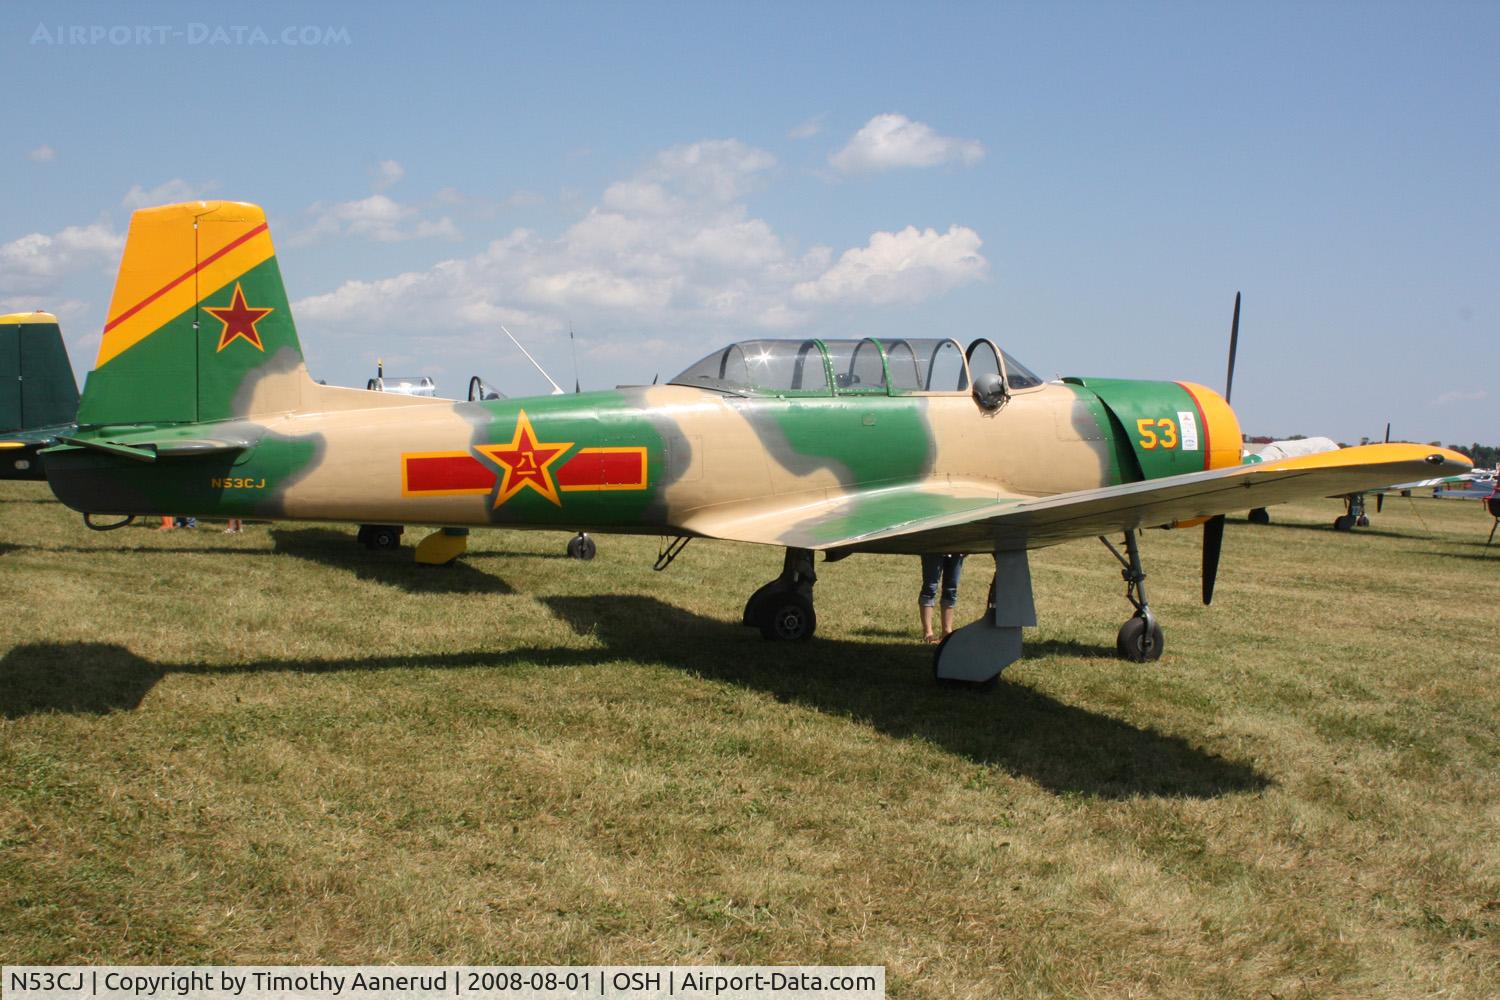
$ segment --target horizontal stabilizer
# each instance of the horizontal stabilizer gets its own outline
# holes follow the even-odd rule
[[[10,432],[0,438],[0,450],[9,450],[27,448],[39,449],[58,443],[61,431],[65,429],[71,430],[71,424],[66,427],[60,427],[33,429],[17,432]]]
[[[160,459],[196,458],[240,453],[252,447],[255,442],[242,438],[176,438],[160,441],[134,441],[129,443],[67,436],[59,436],[62,445],[104,452],[142,462],[154,462]]]

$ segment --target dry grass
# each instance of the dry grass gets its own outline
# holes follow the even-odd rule
[[[1197,605],[1197,532],[1150,533],[1144,543],[1153,601],[1168,630],[1165,660],[1142,667],[1113,659],[1113,632],[1127,613],[1115,564],[1097,543],[1075,543],[1033,555],[1041,627],[997,691],[978,695],[935,688],[915,628],[916,560],[860,556],[822,571],[819,638],[796,647],[770,645],[736,623],[745,596],[780,567],[777,551],[696,541],[665,575],[650,572],[655,540],[605,537],[592,565],[563,560],[558,534],[477,533],[463,565],[437,571],[356,548],[349,528],[256,525],[237,538],[213,530],[92,534],[34,484],[0,484],[0,563],[9,617],[0,646],[0,958],[5,962],[884,963],[893,997],[1068,996],[1490,997],[1500,974],[1500,739],[1496,739],[1500,549],[1482,550],[1489,522],[1472,502],[1397,501],[1364,533],[1335,535],[1332,502],[1277,509],[1268,529],[1231,522],[1216,607]],[[985,560],[972,559],[961,610],[977,614]]]

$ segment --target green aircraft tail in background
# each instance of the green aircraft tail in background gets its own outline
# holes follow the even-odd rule
[[[44,479],[37,450],[56,443],[59,435],[71,432],[79,403],[78,390],[56,317],[44,312],[0,315],[0,479]]]

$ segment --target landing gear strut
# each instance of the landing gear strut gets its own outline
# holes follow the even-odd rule
[[[1346,532],[1357,526],[1364,527],[1370,523],[1365,510],[1365,494],[1351,494],[1345,497],[1346,513],[1337,517],[1333,523],[1334,530]]]
[[[995,571],[986,612],[981,618],[950,633],[937,648],[934,655],[934,676],[941,685],[982,689],[992,686],[1002,671],[1022,655],[1022,628],[1036,626],[1036,620],[1028,558],[1025,549],[1011,550],[995,549]]]
[[[1124,623],[1117,636],[1117,652],[1124,659],[1140,663],[1158,660],[1164,647],[1163,631],[1150,607],[1144,587],[1145,574],[1142,568],[1136,531],[1128,530],[1124,537],[1126,552],[1124,556],[1102,535],[1100,539],[1123,566],[1122,576],[1126,583],[1126,598],[1136,610],[1136,614]]]
[[[765,639],[775,641],[797,641],[809,639],[816,629],[816,616],[813,605],[812,589],[816,581],[812,550],[787,548],[781,575],[759,588],[747,601],[742,620],[744,625],[758,628]]]

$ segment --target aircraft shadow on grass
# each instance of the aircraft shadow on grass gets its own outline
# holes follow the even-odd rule
[[[1495,550],[1491,553],[1483,551],[1477,553],[1469,552],[1459,552],[1447,554],[1449,558],[1482,561],[1487,560],[1500,562],[1500,541],[1491,547]],[[1477,546],[1482,547],[1482,543],[1473,543]]]
[[[1409,540],[1432,540],[1432,535],[1420,531],[1401,531],[1379,528],[1373,526],[1357,527],[1347,533],[1336,532],[1331,523],[1305,523],[1279,522],[1274,520],[1268,525],[1247,526],[1246,531],[1262,532],[1273,530],[1308,531],[1330,535],[1351,535],[1355,537],[1376,537]]]
[[[361,580],[395,586],[414,594],[468,593],[513,594],[515,590],[502,579],[461,560],[444,567],[425,566],[415,563],[405,552],[372,552],[360,545],[350,533],[324,528],[278,528],[269,531],[274,553],[288,555],[348,571]]]
[[[54,552],[93,555],[142,554],[229,555],[242,558],[288,555],[347,571],[360,580],[393,586],[414,594],[510,594],[515,590],[502,579],[462,560],[445,567],[433,567],[416,564],[407,553],[367,551],[350,534],[322,528],[294,529],[273,528],[269,533],[272,545],[269,549],[228,545],[166,545],[158,544],[75,546],[31,546],[0,543],[0,555],[27,548]]]
[[[0,659],[0,716],[12,719],[45,712],[96,714],[135,709],[156,683],[169,674],[368,671],[399,668],[454,669],[503,667],[519,663],[577,667],[617,658],[661,663],[710,680],[766,692],[781,702],[860,722],[898,739],[921,738],[969,762],[1001,768],[1058,793],[1113,799],[1143,797],[1207,798],[1257,792],[1272,783],[1252,766],[1194,747],[1185,740],[1061,702],[1021,685],[1002,682],[989,694],[941,689],[932,684],[929,654],[911,643],[873,643],[817,639],[800,644],[766,643],[740,624],[705,618],[643,595],[546,598],[545,603],[573,630],[594,637],[604,648],[542,647],[420,655],[359,656],[342,659],[267,660],[245,664],[173,664],[150,661],[115,643],[32,643],[13,648]]]

